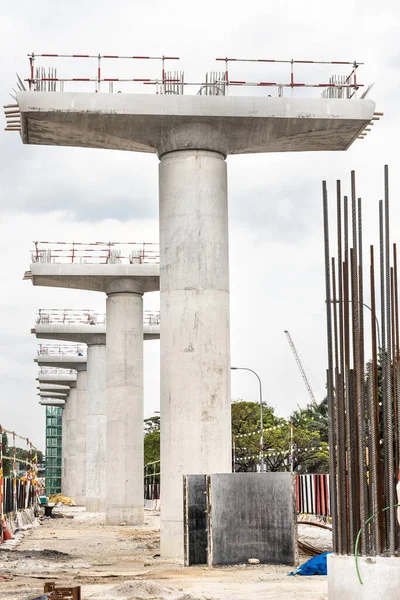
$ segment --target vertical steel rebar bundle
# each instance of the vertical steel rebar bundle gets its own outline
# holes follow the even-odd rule
[[[391,254],[390,234],[389,170],[384,166],[384,201],[378,201],[377,228],[379,235],[380,277],[375,278],[375,253],[372,244],[369,249],[369,266],[364,267],[363,200],[356,196],[356,178],[353,170],[350,177],[351,205],[347,196],[342,196],[342,182],[336,181],[336,206],[337,258],[330,255],[328,193],[326,181],[322,184],[325,256],[326,311],[328,355],[327,384],[328,395],[331,496],[334,553],[343,554],[354,554],[357,534],[362,530],[359,552],[364,555],[378,555],[393,556],[398,549],[399,529],[396,519],[396,502],[395,489],[400,477],[400,363],[397,249],[395,243]],[[380,323],[378,316],[376,302],[380,303]],[[370,320],[364,310],[370,310]]]

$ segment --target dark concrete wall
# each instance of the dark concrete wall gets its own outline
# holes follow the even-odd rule
[[[246,563],[249,558],[257,558],[262,563],[270,563],[296,565],[298,560],[297,539],[297,519],[295,503],[295,477],[289,473],[228,473],[228,474],[207,475],[208,531],[208,566]]]
[[[186,566],[198,564],[207,564],[207,520],[206,513],[207,509],[206,486],[206,475],[185,475],[183,479],[184,489],[184,557]]]

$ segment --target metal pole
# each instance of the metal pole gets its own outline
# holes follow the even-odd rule
[[[347,500],[346,445],[345,397],[344,336],[343,291],[343,267],[342,244],[342,230],[341,181],[337,180],[336,190],[337,192],[337,225],[338,271],[339,335],[339,363],[337,367],[339,371],[337,387],[338,389],[338,399],[339,441],[338,459],[339,457],[339,476],[341,491],[341,503],[343,508],[341,522],[342,552],[347,554],[348,550],[348,519]]]
[[[263,410],[262,389],[262,385],[261,380],[257,373],[253,370],[249,368],[237,367],[231,367],[231,370],[243,370],[252,372],[257,378],[259,382],[259,392],[260,414],[260,444],[259,448],[260,452],[260,466],[261,472],[264,472],[264,467],[263,444]]]
[[[336,293],[336,275],[335,260],[332,256],[332,264],[331,268],[332,278],[332,291],[333,327],[334,349],[335,361],[334,378],[336,407],[334,427],[335,431],[335,438],[337,442],[336,452],[337,474],[337,511],[340,516],[340,524],[338,523],[337,533],[338,537],[338,552],[343,555],[343,533],[342,529],[343,523],[343,516],[345,512],[345,499],[342,486],[343,480],[342,474],[345,467],[345,463],[342,464],[341,459],[343,455],[340,443],[340,434],[341,434],[339,421],[341,397],[339,367],[339,347],[338,342],[339,338],[338,331],[337,306]]]
[[[382,345],[381,346],[381,367],[382,377],[381,386],[382,414],[384,427],[386,426],[387,420],[386,411],[387,413],[387,407],[384,399],[385,395],[386,377],[386,329],[385,325],[386,321],[385,290],[385,273],[384,250],[384,225],[383,202],[381,199],[379,202],[379,221],[380,243],[380,280],[381,302]],[[384,505],[388,506],[390,502],[389,497],[388,470],[388,444],[387,435],[383,434],[383,441],[384,465],[384,478],[385,494]],[[386,549],[389,544],[388,535],[388,522],[389,516],[387,510],[384,514],[385,528],[385,537]]]
[[[377,515],[374,525],[374,548],[376,554],[381,554],[381,548],[382,500],[381,466],[380,455],[379,405],[378,374],[378,358],[379,346],[377,349],[377,340],[375,324],[376,318],[375,293],[374,247],[370,245],[370,282],[371,304],[371,321],[372,343],[372,372],[368,375],[372,378],[371,383],[368,378],[368,396],[370,404],[370,459],[372,498],[372,506],[373,514]],[[371,391],[369,386],[372,386],[372,400],[370,396]]]
[[[359,500],[363,503],[360,508],[361,522],[364,524],[369,515],[367,474],[366,459],[366,414],[368,407],[365,402],[364,367],[364,329],[363,300],[363,259],[362,236],[362,203],[361,198],[358,198],[358,241],[359,245],[358,250],[358,270],[359,316],[359,381],[358,385],[359,393],[359,430],[360,436],[359,440],[360,450],[360,481],[363,492]],[[369,553],[369,538],[367,529],[364,529],[364,534],[361,539],[361,543],[364,555]]]
[[[391,309],[390,286],[390,236],[389,191],[388,166],[385,164],[384,171],[385,199],[385,247],[386,305],[386,334],[387,340],[386,363],[386,383],[385,387],[386,415],[386,432],[388,439],[388,480],[389,506],[395,503],[394,490],[394,485],[393,438],[392,390],[391,369]],[[393,556],[395,552],[395,509],[393,508],[389,511],[389,553]]]
[[[356,479],[354,443],[354,429],[352,399],[352,377],[350,369],[351,354],[350,349],[350,314],[349,305],[350,301],[349,294],[349,231],[348,206],[348,197],[344,195],[344,252],[343,275],[344,341],[344,359],[345,395],[344,399],[345,411],[346,435],[347,457],[348,485],[348,497],[349,513],[348,517],[349,527],[348,550],[353,553],[358,524],[356,520],[357,511],[356,506],[356,492],[355,485]]]
[[[329,444],[330,451],[329,453],[330,475],[330,492],[332,519],[333,541],[333,548],[334,552],[338,552],[338,525],[337,502],[336,469],[336,444],[334,428],[335,404],[333,385],[333,356],[332,333],[331,291],[330,270],[329,231],[328,202],[326,181],[322,181],[323,205],[324,239],[325,267],[326,308],[327,328],[328,369],[327,374],[329,425],[328,423]]]
[[[293,469],[293,459],[294,461],[293,453],[294,443],[293,426],[293,421],[291,421],[290,424],[290,454],[291,466],[290,470],[293,474],[294,467]]]

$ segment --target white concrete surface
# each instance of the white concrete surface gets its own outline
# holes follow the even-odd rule
[[[106,446],[107,450],[106,473],[107,482],[106,503],[106,523],[110,525],[143,523],[144,516],[143,471],[144,460],[143,439],[143,291],[139,282],[133,280],[129,282],[121,280],[113,285],[108,291],[106,310],[107,336],[106,384],[107,388],[106,405]]]
[[[144,152],[157,152],[163,144],[163,136],[172,128],[177,129],[200,124],[220,130],[224,154],[266,152],[328,150],[346,150],[371,119],[376,105],[371,100],[307,98],[278,98],[239,96],[170,96],[151,94],[127,94],[47,92],[18,92],[17,99],[21,112],[22,139],[25,144],[57,145],[114,149]],[[196,148],[194,138],[187,140],[189,148]],[[208,140],[204,147],[215,150]]]
[[[70,387],[76,387],[77,373],[70,373],[68,374],[39,374],[37,381],[39,381],[39,384],[49,384],[53,383],[61,385],[66,385]]]
[[[87,385],[86,408],[86,510],[93,512],[99,511],[104,513],[106,502],[106,377],[106,344],[100,344],[87,346]]]
[[[70,388],[68,385],[57,384],[45,383],[41,383],[38,388],[42,391],[48,391],[46,392],[53,391],[66,392],[68,395]]]
[[[358,562],[360,574],[363,584],[361,584],[357,576],[354,556],[328,555],[328,600],[400,600],[400,557],[359,557]]]
[[[84,343],[89,345],[94,344],[106,344],[106,325],[72,324],[37,324],[32,331],[38,339],[59,340],[80,343]],[[160,335],[160,324],[154,324],[144,323],[143,328],[143,340],[159,339]]]
[[[68,396],[68,393],[64,392],[52,391],[39,391],[39,395],[43,398],[57,398],[66,400]]]
[[[114,280],[129,279],[133,277],[143,278],[143,292],[159,291],[159,274],[160,268],[158,264],[83,264],[31,263],[30,270],[25,273],[24,279],[31,280],[34,286],[58,287],[70,289],[80,289],[92,291],[105,291]]]
[[[86,364],[87,360],[86,356],[81,356],[69,354],[60,355],[52,354],[42,354],[44,355],[39,355],[33,360],[40,366],[45,366],[76,370],[78,372],[82,370],[86,370]]]
[[[66,422],[67,442],[65,452],[63,453],[62,478],[62,490],[65,495],[76,500],[76,494],[77,490],[75,473],[77,461],[77,448],[76,444],[77,440],[77,420],[79,408],[78,409],[77,389],[71,389],[66,408]],[[64,450],[64,439],[63,442],[62,440]]]
[[[76,392],[76,414],[75,427],[76,431],[75,436],[75,459],[73,465],[73,475],[75,479],[75,487],[76,485],[75,496],[76,504],[80,506],[85,506],[86,502],[86,405],[87,383],[87,371],[78,372]],[[71,425],[68,424],[68,431]]]
[[[66,403],[65,400],[58,399],[54,398],[41,398],[39,402],[40,405],[45,406],[55,406],[63,408]]]
[[[178,151],[163,155],[160,165],[160,220],[161,384],[161,458],[162,470],[161,552],[163,556],[183,558],[183,474],[231,472],[229,289],[227,185],[226,164],[223,155],[215,152],[199,151]]]

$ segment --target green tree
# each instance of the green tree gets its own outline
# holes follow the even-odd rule
[[[294,411],[290,418],[293,424],[294,432],[294,439],[296,451],[294,454],[294,468],[301,473],[329,473],[328,425],[328,406],[327,397],[319,403],[314,403],[309,405],[305,408]]]
[[[260,404],[239,399],[232,403],[232,432],[235,454],[236,471],[255,471],[259,462],[260,440]],[[263,427],[268,430],[264,432],[263,444],[264,448],[264,460],[267,470],[280,470],[286,454],[286,460],[289,453],[288,437],[288,425],[285,420],[276,416],[273,408],[263,402]]]
[[[144,420],[144,464],[160,460],[160,416],[154,416]]]

